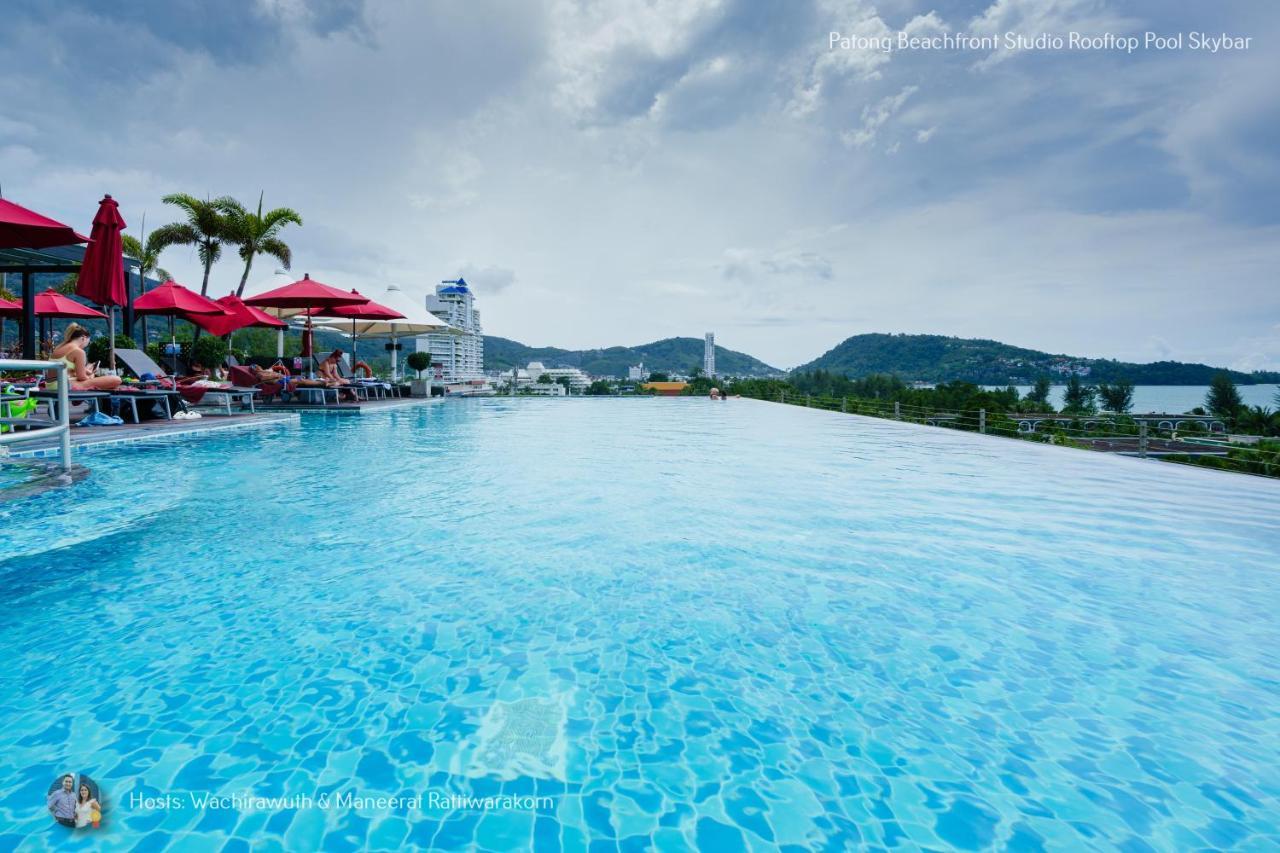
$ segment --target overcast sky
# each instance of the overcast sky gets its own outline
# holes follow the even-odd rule
[[[112,192],[134,232],[175,218],[160,196],[177,191],[295,207],[307,222],[285,235],[295,254],[294,272],[374,293],[390,282],[421,295],[439,280],[464,274],[476,290],[486,332],[534,344],[578,348],[638,343],[714,330],[720,343],[785,368],[812,359],[851,334],[874,331],[979,336],[1056,352],[1144,361],[1170,357],[1251,369],[1280,367],[1280,5],[1268,2],[1050,0],[769,2],[706,0],[427,3],[410,0],[8,1],[0,37],[0,181],[4,196],[87,230],[98,197]],[[1225,33],[1253,38],[1243,51],[894,51],[830,48],[830,35],[1061,33]],[[184,283],[200,284],[194,253],[175,247],[162,261]],[[215,267],[212,296],[239,282],[235,255]],[[251,283],[265,281],[274,267],[263,258]]]

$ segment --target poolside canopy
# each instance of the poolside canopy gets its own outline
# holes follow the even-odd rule
[[[431,314],[425,307],[425,303],[417,305],[395,284],[389,285],[379,297],[379,303],[401,313],[404,317],[389,319],[358,319],[354,325],[355,332],[364,337],[390,338],[393,344],[391,350],[393,378],[398,378],[398,352],[394,345],[398,338],[429,334],[464,335],[464,331]],[[339,327],[343,321],[336,319],[322,320],[318,324],[334,328]]]
[[[224,316],[228,313],[224,307],[170,279],[139,297],[134,302],[135,313],[146,315],[181,316],[186,314]]]
[[[36,294],[34,301],[36,317],[50,317],[88,319],[102,319],[106,317],[104,313],[74,300],[55,291],[49,290]]]
[[[124,274],[121,234],[126,225],[119,212],[119,205],[108,193],[101,200],[93,221],[90,244],[86,250],[77,279],[76,293],[94,303],[108,307],[108,332],[110,345],[109,366],[115,369],[115,317],[114,306],[124,305],[128,300]]]
[[[66,225],[8,200],[0,199],[0,248],[16,248],[37,249],[88,242],[89,238],[79,234]]]

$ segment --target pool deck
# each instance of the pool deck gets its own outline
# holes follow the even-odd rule
[[[439,402],[442,398],[404,398],[398,399],[326,406],[314,405],[259,407],[256,413],[241,412],[230,415],[218,414],[215,410],[202,407],[202,418],[195,420],[147,420],[139,424],[128,423],[118,426],[72,428],[73,459],[76,451],[158,439],[175,439],[192,437],[233,429],[252,429],[298,422],[303,415],[327,415],[354,416]],[[58,438],[50,437],[10,446],[6,457],[0,448],[0,458],[25,459],[57,456],[60,452]]]

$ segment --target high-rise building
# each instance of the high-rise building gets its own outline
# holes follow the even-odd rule
[[[715,352],[715,344],[714,333],[709,332],[704,335],[704,350],[703,373],[708,377],[716,377]]]
[[[430,350],[436,362],[442,364],[442,381],[447,384],[483,378],[483,337],[479,313],[474,306],[474,297],[463,277],[456,280],[445,281],[436,287],[435,294],[426,296],[426,309],[437,317],[464,331],[465,335],[429,334],[417,338],[417,350]]]

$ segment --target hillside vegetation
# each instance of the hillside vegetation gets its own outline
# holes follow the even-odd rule
[[[879,334],[854,335],[813,361],[792,370],[793,375],[821,370],[854,378],[882,374],[894,375],[904,379],[938,383],[960,381],[984,385],[1029,385],[1042,375],[1059,382],[1074,374],[1093,382],[1109,382],[1124,379],[1143,385],[1206,385],[1223,369],[1202,364],[1165,361],[1143,364],[1047,353],[983,339],[967,339],[933,335]],[[1280,382],[1280,373],[1225,371],[1239,384]]]
[[[671,338],[631,347],[617,346],[603,349],[571,350],[552,347],[532,347],[506,338],[485,336],[484,362],[486,370],[508,370],[514,367],[525,367],[530,361],[538,361],[549,367],[577,367],[592,375],[626,377],[628,367],[643,363],[646,370],[687,374],[702,366],[704,345],[701,339],[683,337]],[[739,376],[766,376],[781,375],[781,371],[745,354],[716,346],[717,373]]]

